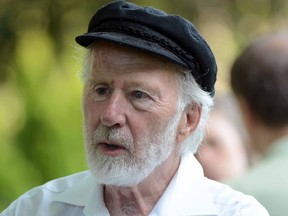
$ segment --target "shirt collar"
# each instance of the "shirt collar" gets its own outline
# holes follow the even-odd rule
[[[97,212],[96,216],[97,215],[101,215],[102,216],[109,215],[109,213],[105,205],[103,197],[103,186],[96,182],[90,171],[86,171],[85,175],[82,175],[79,181],[75,184],[70,189],[65,191],[57,196],[54,200],[56,201],[65,203],[77,206],[84,207],[83,211],[85,215],[93,215]]]
[[[90,196],[86,196],[90,194],[91,194],[91,186],[96,185],[93,177],[90,171],[86,171],[84,175],[84,172],[76,174],[77,175],[81,175],[81,177],[79,180],[77,176],[78,181],[76,182],[71,182],[71,187],[63,192],[56,196],[54,200],[57,201],[70,204],[72,205],[81,206],[86,206],[89,201]]]
[[[152,211],[151,215],[212,215],[210,216],[217,215],[217,211],[215,207],[210,193],[204,184],[205,180],[202,167],[192,154],[193,153],[189,153],[182,157],[180,165],[178,170],[168,187]]]

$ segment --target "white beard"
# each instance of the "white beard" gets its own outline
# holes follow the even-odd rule
[[[153,170],[164,162],[168,158],[172,151],[176,146],[175,140],[176,138],[176,132],[181,115],[177,114],[166,124],[160,125],[163,127],[155,127],[158,131],[153,130],[153,134],[143,134],[144,138],[135,144],[132,136],[123,134],[120,129],[107,127],[100,124],[96,130],[92,141],[88,141],[87,133],[85,130],[85,144],[87,163],[92,173],[100,184],[120,186],[132,186],[137,184],[144,180]],[[104,155],[98,150],[97,145],[101,140],[108,140],[112,142],[119,143],[127,150],[127,153],[115,157]],[[136,151],[135,146],[137,146],[137,154]]]

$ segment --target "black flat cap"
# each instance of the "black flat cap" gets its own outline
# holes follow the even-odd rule
[[[196,81],[201,87],[205,91],[209,92],[212,97],[215,91],[214,86],[216,80],[217,66],[214,56],[209,46],[196,29],[191,22],[177,15],[170,15],[157,9],[150,7],[140,7],[134,4],[124,1],[115,1],[103,7],[96,12],[90,21],[88,28],[88,32],[75,38],[76,42],[82,46],[87,47],[97,40],[104,40],[129,46],[162,56],[171,61],[189,69]]]

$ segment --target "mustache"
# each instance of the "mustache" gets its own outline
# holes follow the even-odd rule
[[[132,146],[133,146],[133,139],[131,135],[127,135],[122,132],[121,129],[117,128],[112,128],[105,126],[101,124],[96,129],[94,133],[93,140],[94,145],[96,145],[101,142],[105,141],[109,141],[109,142],[121,145],[123,147],[128,148]]]

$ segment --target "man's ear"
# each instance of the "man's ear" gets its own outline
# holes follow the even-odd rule
[[[182,115],[179,125],[176,138],[177,143],[179,143],[183,142],[186,138],[192,134],[197,127],[200,121],[202,110],[201,106],[194,104],[190,104],[192,105],[187,106]]]

